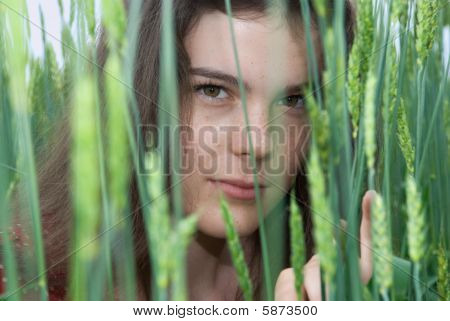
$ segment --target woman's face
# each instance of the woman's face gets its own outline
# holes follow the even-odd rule
[[[199,222],[199,231],[214,237],[225,237],[225,230],[219,203],[222,192],[230,207],[239,235],[246,236],[258,229],[258,219],[248,137],[250,133],[256,165],[257,174],[265,215],[285,195],[293,184],[306,148],[309,134],[306,110],[304,105],[302,88],[307,84],[308,79],[306,55],[306,46],[302,37],[295,37],[286,21],[278,17],[268,16],[250,20],[233,19],[240,66],[246,94],[249,131],[245,129],[245,120],[242,97],[239,92],[237,66],[235,62],[228,19],[226,15],[218,11],[204,14],[185,39],[184,44],[190,59],[190,79],[193,86],[190,110],[190,136],[183,139],[183,187],[184,209],[187,213],[195,212],[201,215]]]

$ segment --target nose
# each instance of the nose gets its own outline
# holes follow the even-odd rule
[[[232,136],[230,149],[234,155],[241,156],[250,157],[252,149],[256,161],[260,162],[268,158],[270,154],[270,142],[267,128],[269,112],[267,106],[261,103],[249,103],[247,106],[247,112],[248,128],[246,125],[246,118],[244,114],[244,110],[242,107],[237,110],[236,120],[235,124],[238,124]],[[251,140],[251,145],[249,141],[249,136]]]

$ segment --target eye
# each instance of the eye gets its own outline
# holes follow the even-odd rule
[[[228,97],[228,95],[224,89],[220,86],[208,84],[204,85],[201,85],[195,86],[195,90],[201,94],[202,95],[209,99],[224,99]]]
[[[302,95],[290,95],[292,96],[288,96],[281,99],[276,103],[279,105],[284,105],[291,108],[296,109],[302,109],[304,106],[304,96]]]

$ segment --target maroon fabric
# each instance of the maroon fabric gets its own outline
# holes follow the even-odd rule
[[[61,301],[65,300],[66,292],[66,287],[64,286],[55,286],[51,285],[50,284],[48,293],[49,299],[49,300],[54,301]],[[4,268],[0,269],[0,295],[3,295],[6,289],[6,285],[4,281]]]
[[[49,296],[49,300],[54,301],[64,301],[66,297],[66,288],[64,285],[50,285],[49,288],[48,294]],[[61,279],[65,280],[65,276],[61,276]],[[51,284],[51,280],[49,280],[49,283]]]
[[[51,274],[47,275],[49,284],[48,291],[49,300],[56,301],[60,301],[65,299],[66,293],[66,278],[64,273],[52,272]],[[10,234],[9,236],[11,240],[14,244],[17,249],[24,247],[29,246],[31,242],[30,241],[28,236],[23,231],[23,229],[20,224],[16,224],[14,228],[10,230]],[[0,264],[0,295],[5,294],[6,288],[5,269],[6,267]],[[0,240],[1,243],[1,237]]]
[[[1,266],[0,271],[0,295],[2,295],[5,290],[4,287],[3,282],[4,284],[3,277],[3,269]]]

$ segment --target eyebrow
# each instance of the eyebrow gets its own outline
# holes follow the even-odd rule
[[[192,68],[190,71],[191,74],[219,80],[223,81],[224,82],[233,87],[239,88],[239,82],[238,78],[232,75],[225,73],[221,71],[208,68],[200,67],[198,68]],[[247,82],[244,79],[243,83],[244,87],[247,92],[250,92],[251,89]]]
[[[218,70],[207,68],[201,67],[196,68],[190,68],[190,74],[220,80],[224,82],[233,87],[239,88],[239,82],[238,78],[233,75],[228,74]],[[302,83],[291,85],[287,85],[282,92],[288,94],[290,94],[301,90],[308,85],[308,81]],[[251,89],[247,82],[244,79],[243,84],[246,91],[250,93]]]

